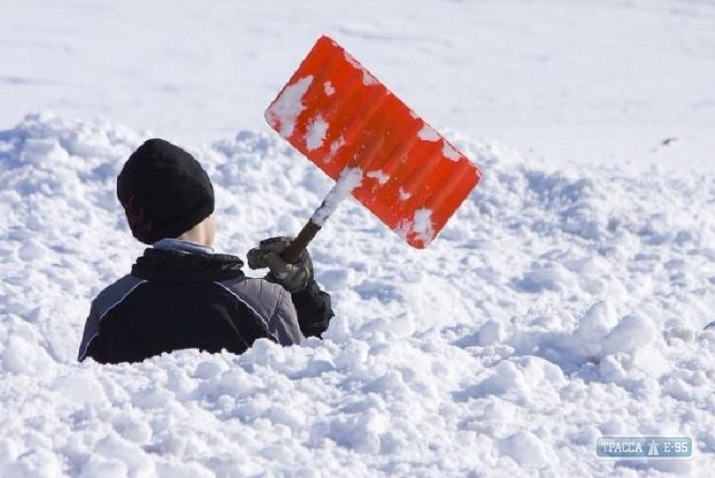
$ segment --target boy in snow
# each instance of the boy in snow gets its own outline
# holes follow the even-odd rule
[[[187,348],[195,348],[210,352],[228,351],[242,354],[256,339],[266,338],[285,345],[299,343],[305,336],[320,336],[327,328],[332,314],[330,296],[321,290],[314,279],[311,259],[307,252],[294,264],[287,264],[279,255],[291,241],[287,238],[274,238],[263,241],[248,253],[249,268],[269,268],[270,272],[262,279],[246,277],[241,269],[243,263],[238,257],[214,253],[211,247],[215,233],[213,187],[207,174],[193,156],[177,146],[160,139],[147,140],[129,157],[117,179],[117,196],[124,209],[132,234],[140,241],[151,246],[136,261],[130,273],[102,291],[92,303],[79,350],[78,361],[90,357],[101,363],[137,362],[162,353]]]

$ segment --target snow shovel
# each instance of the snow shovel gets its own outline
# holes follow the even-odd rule
[[[428,246],[482,177],[482,172],[451,144],[418,116],[340,46],[327,36],[322,35],[266,111],[265,119],[277,132],[336,182],[326,198],[282,255],[289,262],[294,262],[321,228],[341,200],[351,194],[410,245],[419,249]]]

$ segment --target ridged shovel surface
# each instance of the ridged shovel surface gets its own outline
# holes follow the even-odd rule
[[[431,242],[482,177],[481,171],[450,143],[418,116],[332,39],[322,36],[266,111],[266,120],[283,137],[333,179],[339,180],[345,170],[354,181],[356,173],[361,179],[351,194],[413,247],[424,248]]]

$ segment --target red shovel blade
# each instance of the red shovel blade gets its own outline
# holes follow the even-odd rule
[[[283,137],[336,181],[344,170],[359,170],[362,180],[351,194],[413,247],[424,248],[432,241],[482,177],[481,171],[450,143],[419,117],[332,39],[322,36],[266,111],[266,120]]]

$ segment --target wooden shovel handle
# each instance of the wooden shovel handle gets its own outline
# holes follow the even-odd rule
[[[310,219],[291,243],[283,252],[281,256],[287,263],[294,263],[300,258],[301,254],[307,247],[310,242],[320,230],[321,226],[315,223]]]

